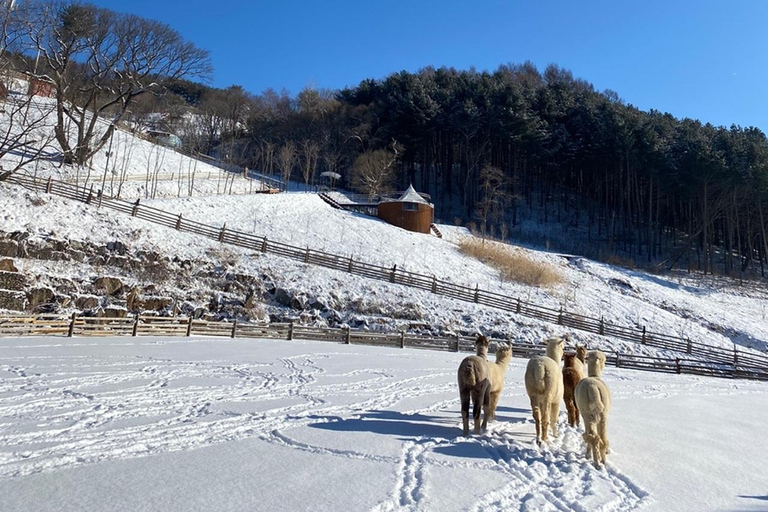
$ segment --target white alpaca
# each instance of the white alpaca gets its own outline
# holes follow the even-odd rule
[[[575,399],[585,425],[585,431],[583,438],[587,445],[586,459],[592,458],[596,467],[601,463],[605,463],[606,455],[609,445],[606,434],[606,424],[611,405],[611,393],[601,377],[602,372],[605,366],[606,358],[601,351],[594,351],[587,354],[588,377],[580,381],[575,390]]]
[[[482,429],[486,428],[489,417],[490,399],[490,389],[491,385],[488,364],[484,358],[473,354],[463,359],[458,370],[458,382],[460,397],[464,437],[469,435],[469,413],[470,397],[473,403],[474,431],[479,435]],[[481,406],[486,410],[481,428],[480,421]]]
[[[499,346],[496,351],[496,360],[494,364],[488,364],[490,383],[491,383],[489,391],[490,401],[489,407],[490,419],[495,421],[496,413],[496,409],[505,381],[505,374],[512,356],[512,350],[511,346]]]
[[[547,430],[551,426],[553,436],[557,437],[557,422],[560,406],[564,394],[562,375],[559,364],[562,358],[564,346],[564,338],[555,337],[547,340],[547,356],[534,356],[529,362],[526,369],[525,378],[526,391],[529,396],[536,428],[536,439],[538,443],[547,440]]]

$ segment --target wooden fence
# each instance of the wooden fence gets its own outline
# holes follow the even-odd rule
[[[259,252],[272,254],[365,277],[428,291],[434,294],[496,308],[528,317],[553,323],[574,329],[658,348],[671,350],[706,359],[714,363],[731,364],[747,368],[768,369],[768,354],[738,349],[735,343],[732,349],[692,341],[686,338],[648,331],[645,327],[628,327],[607,322],[600,318],[586,316],[560,309],[554,309],[517,298],[453,283],[431,276],[405,271],[394,266],[390,268],[355,260],[350,256],[342,256],[272,241],[266,237],[228,229],[226,225],[214,226],[186,219],[181,215],[140,204],[140,200],[130,202],[105,196],[92,190],[51,179],[36,179],[16,173],[10,176],[7,181],[32,189],[106,208],[173,229]]]
[[[45,336],[172,336],[177,337],[204,336],[290,340],[307,340],[403,348],[411,348],[458,352],[474,352],[474,337],[456,335],[448,336],[415,335],[402,332],[374,332],[345,328],[329,328],[305,326],[291,323],[263,324],[195,320],[190,317],[175,317],[139,316],[123,318],[83,317],[74,314],[70,316],[56,315],[44,315],[30,316],[16,315],[0,316],[0,337]],[[655,372],[768,381],[768,371],[734,364],[720,364],[684,358],[659,358],[604,350],[609,365],[621,368]],[[545,353],[545,346],[494,339],[491,345],[491,352],[500,344],[511,344],[515,357],[527,358]]]

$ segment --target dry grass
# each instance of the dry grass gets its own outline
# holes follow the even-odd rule
[[[522,250],[488,240],[484,241],[473,237],[469,237],[462,240],[459,244],[459,251],[499,270],[503,280],[518,282],[532,286],[545,287],[551,287],[564,282],[564,278],[552,265],[534,260]]]

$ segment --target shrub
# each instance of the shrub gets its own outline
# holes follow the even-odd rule
[[[560,273],[552,265],[534,260],[526,254],[523,250],[488,240],[484,241],[468,237],[459,242],[459,250],[464,254],[472,257],[500,271],[502,279],[506,281],[514,281],[532,286],[549,287],[562,283],[564,279]]]

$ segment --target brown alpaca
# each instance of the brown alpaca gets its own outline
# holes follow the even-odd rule
[[[563,377],[564,392],[563,396],[568,416],[568,422],[571,427],[579,426],[579,412],[575,400],[574,391],[579,382],[584,378],[583,367],[582,363],[578,360],[577,355],[567,353],[564,357],[564,366],[562,371]]]

